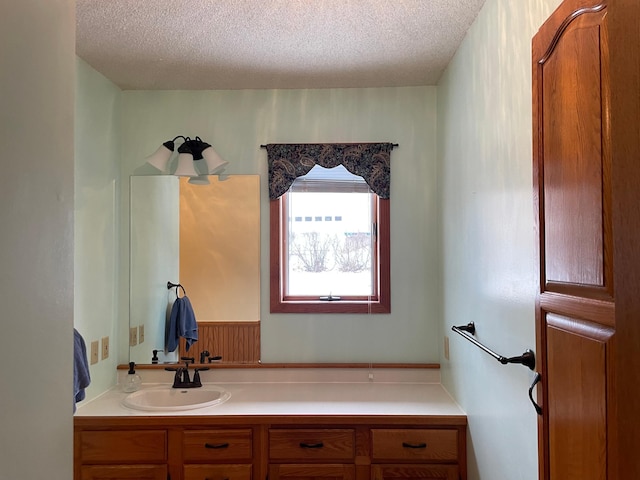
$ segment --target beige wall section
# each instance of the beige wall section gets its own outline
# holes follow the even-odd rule
[[[185,289],[193,307],[197,321],[255,321],[260,319],[260,216],[259,176],[232,176],[220,181],[218,176],[211,176],[210,185],[193,185],[188,183],[188,178],[182,178],[180,184],[180,282]]]
[[[436,87],[407,87],[368,89],[202,91],[123,91],[122,153],[122,180],[126,180],[130,174],[149,172],[143,165],[145,157],[154,152],[161,143],[178,135],[199,136],[212,145],[229,164],[227,174],[260,174],[261,234],[261,311],[262,361],[270,362],[435,362],[439,355],[439,299],[436,173]],[[391,206],[391,255],[392,311],[391,315],[270,315],[269,310],[269,222],[266,151],[259,146],[264,143],[293,142],[367,142],[388,141],[400,144],[392,153]],[[128,192],[122,191],[121,241],[128,242]],[[128,258],[121,265],[121,290],[128,288]],[[127,313],[120,301],[123,324],[128,321]],[[128,355],[128,348],[120,354]]]
[[[76,57],[75,182],[75,263],[74,325],[84,338],[89,349],[92,341],[101,342],[103,337],[109,337],[112,351],[107,359],[103,360],[101,353],[99,362],[90,366],[92,381],[87,391],[87,400],[96,396],[115,383],[117,359],[115,347],[118,323],[116,319],[118,295],[117,287],[118,267],[117,203],[120,155],[119,128],[121,91],[114,84],[92,68],[84,61]]]
[[[73,148],[75,45],[75,4],[71,0],[2,2],[0,21],[0,153],[2,169],[0,180],[0,263],[2,270],[0,277],[1,322],[3,331],[0,352],[0,403],[3,421],[0,431],[0,476],[4,479],[30,479],[43,478],[66,480],[72,478],[72,427],[73,275]]]
[[[538,27],[561,1],[557,0],[488,0],[438,85],[438,150],[442,209],[441,226],[442,233],[444,334],[450,336],[450,362],[442,358],[443,382],[469,416],[469,480],[490,479],[537,480],[537,447],[536,414],[527,397],[527,390],[533,378],[533,372],[520,366],[504,366],[451,331],[451,326],[475,321],[478,339],[505,356],[519,355],[527,348],[535,349],[535,280],[532,171],[531,40]]]

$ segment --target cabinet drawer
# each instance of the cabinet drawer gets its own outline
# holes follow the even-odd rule
[[[459,480],[460,476],[458,467],[453,465],[373,465],[371,469],[371,480],[405,480],[409,479],[430,480]]]
[[[80,480],[167,480],[167,467],[164,465],[144,465],[140,466],[132,465],[95,465],[91,466],[82,466]]]
[[[355,433],[353,429],[298,429],[292,430],[270,429],[269,434],[269,455],[272,460],[290,460],[294,461],[319,459],[326,460],[352,460],[354,456]]]
[[[184,480],[251,480],[251,475],[252,465],[186,465],[184,468]]]
[[[125,431],[83,431],[80,436],[80,453],[83,463],[162,463],[167,461],[167,433],[163,430],[127,430]]]
[[[343,464],[282,464],[278,465],[269,465],[269,480],[355,480],[355,465]]]
[[[185,462],[196,462],[203,461],[210,462],[235,460],[233,461],[252,460],[252,429],[230,429],[228,430],[201,430],[185,431],[183,435],[183,457]]]
[[[451,429],[371,429],[373,462],[388,461],[400,461],[400,462],[417,460],[457,461],[458,456],[458,439],[457,430]]]

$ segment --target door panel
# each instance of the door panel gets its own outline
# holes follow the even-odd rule
[[[603,194],[603,164],[601,138],[602,119],[600,90],[592,88],[600,84],[600,28],[596,25],[573,29],[565,33],[555,49],[543,66],[542,85],[544,94],[542,108],[545,135],[543,157],[545,250],[545,282],[570,283],[581,285],[604,286]]]
[[[574,319],[547,314],[547,361],[548,423],[550,479],[563,479],[606,480],[607,400],[607,346],[614,331]]]

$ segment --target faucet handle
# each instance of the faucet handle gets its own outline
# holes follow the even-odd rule
[[[188,364],[185,365],[187,365],[185,368],[181,368],[182,377],[182,381],[185,386],[190,383],[190,378],[188,369]]]
[[[195,363],[195,358],[193,357],[181,357],[181,360],[188,364],[189,363]]]
[[[202,385],[199,372],[209,370],[209,367],[198,367],[194,369],[195,371],[193,379],[193,383],[194,387],[201,387]]]

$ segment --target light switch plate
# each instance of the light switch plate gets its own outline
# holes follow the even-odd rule
[[[141,345],[144,341],[144,325],[140,325],[138,328],[138,340]]]
[[[109,357],[109,338],[107,335],[106,337],[102,337],[102,360],[104,360]]]
[[[98,356],[99,346],[99,342],[97,339],[96,341],[92,341],[90,347],[90,364],[96,364],[99,360]]]
[[[136,327],[131,327],[130,329],[129,342],[129,346],[134,346],[138,344],[138,328]]]
[[[449,360],[450,353],[449,350],[449,338],[450,337],[446,336],[444,338],[444,358],[447,360]]]

